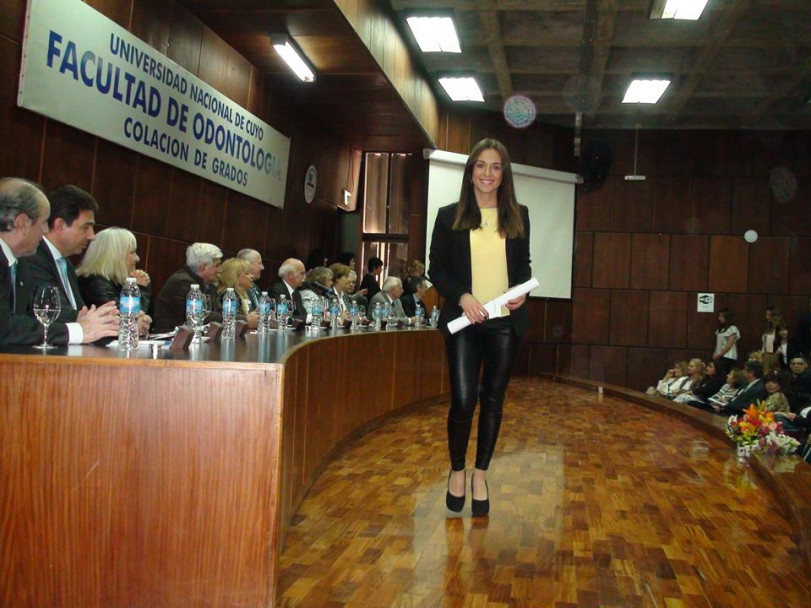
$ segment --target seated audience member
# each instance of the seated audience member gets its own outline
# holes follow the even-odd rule
[[[706,405],[698,401],[689,402],[689,404],[704,409],[712,409],[718,412],[745,389],[747,383],[742,369],[738,368],[733,368],[726,374],[726,383],[713,395],[707,399]]]
[[[128,277],[134,277],[141,293],[141,314],[138,320],[139,334],[147,335],[152,319],[147,313],[150,307],[152,298],[149,275],[143,270],[136,269],[136,264],[140,259],[137,254],[137,241],[135,235],[129,230],[118,227],[111,227],[97,233],[95,239],[91,241],[79,266],[76,270],[79,288],[82,298],[87,304],[99,306],[112,301],[118,306],[120,293]]]
[[[694,358],[689,361],[687,369],[687,378],[674,392],[673,390],[674,399],[679,395],[690,393],[692,387],[697,385],[703,380],[705,373],[705,366],[702,360],[698,358]]]
[[[762,340],[761,351],[765,353],[770,353],[775,351],[774,342],[777,335],[776,328],[783,323],[780,314],[775,310],[774,306],[767,306],[764,313],[764,327],[762,335]]]
[[[383,284],[382,290],[372,298],[369,304],[368,316],[371,317],[377,303],[390,306],[392,318],[402,319],[406,318],[406,316],[399,298],[403,293],[402,281],[397,277],[387,277]]]
[[[789,403],[787,398],[783,391],[784,383],[787,384],[783,377],[783,372],[773,371],[763,377],[765,387],[767,394],[764,404],[766,411],[779,412],[784,414],[790,411]]]
[[[248,297],[251,302],[251,310],[257,310],[259,306],[259,300],[261,296],[261,291],[258,285],[262,270],[264,269],[261,255],[257,250],[246,248],[239,251],[236,256],[238,259],[247,260],[251,265],[250,273],[251,273],[252,284],[248,292]]]
[[[342,252],[338,257],[336,261],[349,267],[352,271],[356,271],[356,255],[351,252]]]
[[[355,289],[357,282],[357,275],[354,270],[350,270],[348,277],[349,277],[349,281],[347,285],[347,295],[350,301],[354,301],[358,305],[364,307],[364,310],[368,305],[368,299]]]
[[[332,298],[333,273],[328,267],[319,266],[311,270],[307,275],[306,279],[299,289],[304,308],[307,314],[307,320],[311,319],[313,304],[320,298]]]
[[[653,396],[660,396],[669,399],[673,399],[687,379],[687,371],[688,365],[686,361],[677,361],[672,368],[668,369],[664,377],[658,383],[656,387],[651,386],[646,390],[646,394]]]
[[[29,289],[33,294],[39,286],[56,286],[59,290],[61,306],[61,312],[57,320],[64,322],[72,322],[76,320],[78,313],[85,305],[80,293],[75,269],[69,258],[81,253],[94,238],[95,213],[100,209],[94,198],[88,193],[77,187],[68,185],[57,189],[48,194],[51,210],[48,220],[49,231],[40,242],[34,255],[25,259],[21,264],[26,267]]]
[[[425,265],[422,261],[418,260],[413,260],[408,263],[403,280],[404,284],[409,278],[415,277],[414,278],[424,277],[425,273]]]
[[[293,318],[298,320],[304,322],[307,314],[302,302],[300,293],[298,290],[305,278],[305,266],[301,261],[295,258],[288,258],[282,264],[279,269],[278,274],[280,280],[272,285],[269,294],[277,303],[283,295],[294,304]]]
[[[764,376],[769,373],[777,370],[781,369],[779,358],[778,354],[771,352],[767,353],[762,353],[760,360],[763,370]]]
[[[746,385],[743,391],[721,408],[721,412],[725,415],[730,414],[737,414],[748,408],[752,404],[762,401],[768,396],[763,381],[763,367],[759,362],[753,361],[747,361],[744,365],[743,371]]]
[[[186,296],[192,284],[198,284],[202,293],[212,297],[212,311],[204,322],[221,321],[221,313],[214,311],[216,296],[213,288],[221,272],[222,252],[216,245],[198,242],[189,246],[186,251],[186,261],[183,267],[169,277],[158,294],[156,301],[153,330],[157,332],[168,332],[186,323]]]
[[[249,328],[254,329],[258,326],[258,313],[257,308],[253,306],[248,292],[253,284],[251,270],[251,263],[244,259],[232,258],[222,264],[217,290],[217,296],[219,303],[219,309],[222,310],[222,300],[228,288],[233,288],[240,302],[237,314],[237,319],[246,321]]]
[[[803,356],[798,354],[793,357],[790,362],[790,372],[792,377],[791,386],[791,395],[789,399],[793,411],[797,411],[797,407],[811,403],[811,371],[809,368],[808,362]]]
[[[338,263],[334,263],[328,267],[332,271],[333,279],[332,294],[338,304],[341,315],[344,319],[350,319],[351,317],[349,310],[351,303],[349,298],[348,289],[351,283],[351,270],[348,266]]]
[[[41,343],[43,338],[43,327],[32,315],[26,312],[34,294],[28,288],[28,281],[24,271],[19,268],[20,260],[35,253],[42,237],[47,232],[50,204],[41,186],[30,181],[18,178],[1,178],[0,183],[0,345],[29,345]],[[49,328],[49,343],[60,345],[94,342],[99,339],[118,336],[118,314],[116,306],[111,303],[100,307],[81,308],[77,313],[75,322],[53,322]]]
[[[714,361],[710,361],[705,365],[703,377],[697,382],[694,381],[689,390],[681,393],[677,395],[674,401],[682,403],[692,404],[695,402],[705,404],[710,397],[714,395],[720,390],[724,383],[724,378],[718,372]]]
[[[747,361],[754,361],[761,362],[762,360],[763,352],[759,350],[755,351],[752,351],[748,353],[747,357]]]
[[[425,304],[421,301],[428,288],[427,280],[422,277],[411,277],[405,281],[403,286],[404,292],[400,299],[405,315],[410,318],[415,317],[417,307],[421,308],[425,318],[427,315]]]
[[[382,260],[377,257],[371,257],[367,263],[368,271],[361,280],[360,290],[365,297],[370,300],[378,293],[380,292],[380,287],[378,283],[379,277],[383,270],[384,266]]]

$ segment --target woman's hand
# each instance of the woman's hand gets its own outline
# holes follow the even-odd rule
[[[136,278],[136,282],[139,286],[144,287],[150,286],[151,279],[149,275],[145,271],[140,269],[136,269],[131,275]]]
[[[137,320],[138,332],[140,336],[146,336],[148,333],[151,326],[152,321],[151,317],[143,312],[142,311],[139,315]]]
[[[474,324],[484,322],[488,317],[487,312],[480,302],[470,293],[464,293],[459,301],[459,305],[470,322]]]
[[[507,309],[511,311],[516,309],[522,306],[526,299],[526,295],[522,295],[518,297],[509,301],[505,305]]]
[[[246,319],[249,329],[257,329],[259,320],[259,315],[258,311],[252,311],[246,315]]]

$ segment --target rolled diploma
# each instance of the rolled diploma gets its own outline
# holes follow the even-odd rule
[[[509,301],[526,294],[539,286],[538,280],[534,277],[524,283],[514,286],[504,293],[489,301],[483,304],[488,313],[489,318],[496,318],[501,316],[501,308]],[[462,315],[448,323],[448,330],[452,335],[472,324],[463,313]]]

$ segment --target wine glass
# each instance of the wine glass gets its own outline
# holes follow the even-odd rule
[[[293,329],[292,324],[292,319],[295,313],[295,301],[291,298],[288,302],[288,308],[287,306],[285,325],[285,329]]]
[[[45,351],[55,347],[47,344],[49,325],[58,318],[61,311],[61,306],[59,292],[57,286],[44,285],[37,288],[34,298],[33,307],[33,311],[36,318],[43,326],[44,332],[43,343],[34,347]]]

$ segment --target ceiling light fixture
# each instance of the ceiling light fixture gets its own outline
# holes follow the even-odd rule
[[[453,19],[449,16],[414,16],[407,17],[407,22],[421,50],[426,53],[436,52],[461,53],[459,41]]]
[[[314,73],[305,60],[304,55],[294,45],[287,34],[273,34],[271,37],[271,43],[276,51],[298,77],[300,79],[305,82],[312,82],[316,79]]]
[[[671,81],[667,79],[636,79],[631,82],[621,103],[636,103],[653,104],[657,103],[662,95],[669,86]]]
[[[654,0],[652,6],[650,14],[650,19],[698,20],[700,18],[708,0]]]
[[[484,98],[481,90],[475,78],[470,76],[464,77],[440,77],[439,81],[452,101],[465,101],[484,102]]]

